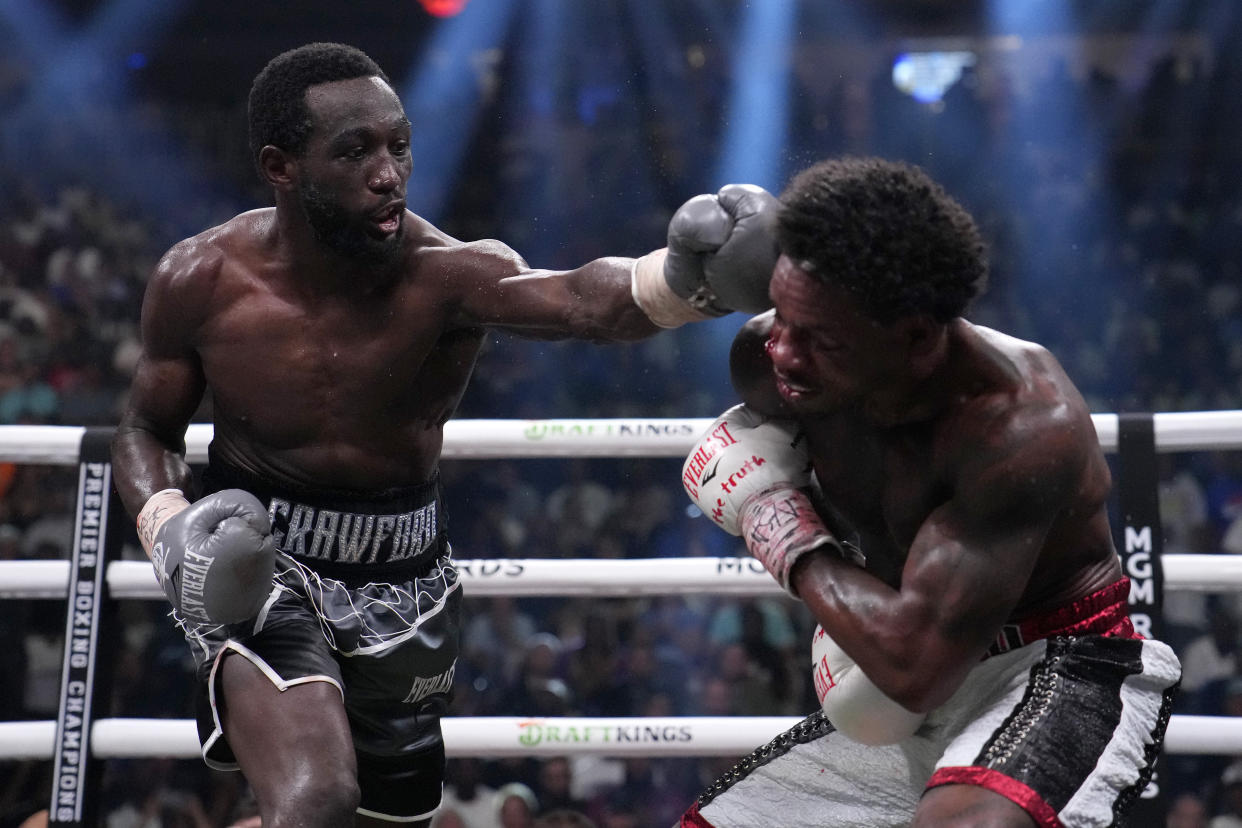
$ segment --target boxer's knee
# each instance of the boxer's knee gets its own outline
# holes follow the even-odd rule
[[[360,799],[360,791],[354,771],[349,767],[320,763],[317,767],[307,768],[305,773],[289,781],[286,786],[264,810],[263,826],[307,826],[311,828],[331,828],[353,824]],[[307,763],[313,762],[315,757],[307,757]]]

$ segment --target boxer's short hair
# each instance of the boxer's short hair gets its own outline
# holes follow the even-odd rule
[[[863,311],[885,325],[909,314],[927,314],[942,323],[961,315],[986,283],[988,265],[985,247],[975,222],[968,212],[917,166],[875,158],[846,158],[821,161],[795,176],[783,194],[777,235],[781,250],[799,266],[821,280],[843,287],[857,298]]]
[[[305,150],[313,125],[305,93],[308,88],[319,84],[372,76],[378,77],[391,85],[390,80],[374,60],[357,48],[341,43],[311,43],[285,52],[272,59],[254,79],[248,98],[248,136],[252,158],[257,164],[259,151],[266,145],[276,146],[294,155],[301,155]]]

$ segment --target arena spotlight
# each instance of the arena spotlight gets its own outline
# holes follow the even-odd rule
[[[401,96],[412,125],[411,156],[423,162],[415,166],[409,189],[419,196],[411,208],[431,221],[440,221],[447,209],[452,189],[488,92],[490,67],[486,56],[498,54],[506,36],[516,0],[493,0],[485,4],[475,4],[465,13],[439,24],[430,40],[414,58]]]
[[[455,16],[461,12],[467,4],[468,0],[419,0],[420,5],[432,16],[445,18]]]
[[[795,0],[766,0],[747,4],[742,14],[735,52],[735,68],[730,96],[722,157],[718,160],[717,185],[744,180],[772,189],[779,187],[784,175],[781,165],[782,152],[786,142],[789,107],[789,89],[797,10]]]
[[[892,80],[895,87],[921,103],[932,104],[940,101],[948,90],[961,79],[964,68],[975,65],[976,57],[974,53],[967,51],[904,52],[895,59],[892,69]]]

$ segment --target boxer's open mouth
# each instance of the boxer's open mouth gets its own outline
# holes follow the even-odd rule
[[[397,232],[400,227],[405,207],[403,202],[396,202],[381,210],[371,215],[371,221],[379,231],[385,235],[391,235]]]

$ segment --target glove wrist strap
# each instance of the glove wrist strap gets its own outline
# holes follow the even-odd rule
[[[634,260],[631,271],[631,291],[634,302],[648,317],[653,323],[662,328],[675,328],[687,323],[713,318],[710,314],[696,308],[672,291],[665,279],[663,271],[668,248],[662,248]]]
[[[190,504],[180,489],[169,488],[157,492],[150,497],[140,511],[136,521],[138,536],[144,550],[149,558],[158,530],[166,521],[189,506]]]
[[[797,560],[816,549],[830,547],[840,554],[840,543],[822,522],[808,496],[799,489],[780,487],[756,494],[745,505],[741,518],[742,536],[751,554],[758,559],[783,588],[796,599],[797,595],[790,582],[790,574]]]

